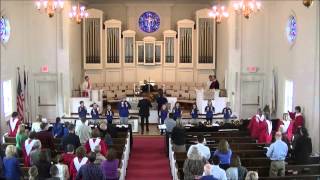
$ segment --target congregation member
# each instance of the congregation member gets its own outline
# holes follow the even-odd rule
[[[106,180],[118,180],[119,178],[119,161],[116,157],[116,151],[113,148],[109,149],[109,150],[105,160],[102,162],[100,167],[101,167],[102,172],[106,178]]]
[[[50,178],[50,174],[51,162],[48,160],[46,152],[42,151],[41,151],[39,155],[39,161],[34,164],[37,167],[38,171],[38,179],[40,180],[44,180],[48,178]]]
[[[28,139],[28,136],[24,125],[22,124],[20,124],[18,128],[18,130],[15,138],[16,140],[16,147],[17,153],[20,157],[22,154],[22,150],[26,139]]]
[[[109,123],[107,124],[112,124],[114,114],[111,108],[111,106],[109,103],[107,106],[107,110],[105,114],[107,122]]]
[[[88,158],[86,156],[86,152],[84,147],[82,146],[81,146],[76,149],[76,156],[71,162],[69,168],[70,179],[73,180],[75,180],[78,173],[81,167],[81,166],[85,165],[88,161]]]
[[[90,112],[92,120],[96,125],[96,121],[100,118],[99,116],[99,112],[98,105],[95,103],[93,103],[91,113]]]
[[[255,139],[258,139],[259,137],[259,123],[262,121],[264,121],[265,117],[263,114],[261,109],[259,108],[256,115],[254,115],[251,119],[247,128],[249,129],[251,137]]]
[[[310,156],[312,152],[312,142],[307,130],[305,127],[302,127],[297,130],[298,131],[296,135],[294,136],[293,145],[293,156],[296,164],[308,164],[310,159]]]
[[[148,133],[149,129],[149,124],[150,108],[152,107],[151,103],[146,94],[145,94],[143,98],[144,99],[139,100],[137,107],[139,108],[139,114],[141,122],[140,121],[141,129],[141,134],[144,134],[144,125],[146,125],[146,130]]]
[[[75,134],[75,126],[72,124],[71,123],[68,127],[68,132],[70,132],[66,136],[62,138],[62,147],[65,152],[67,152],[67,146],[72,144],[75,149],[79,147],[80,146],[81,146],[80,140],[79,136]]]
[[[67,121],[65,123],[64,121],[63,133],[63,137],[66,137],[69,133],[69,127],[70,123]]]
[[[258,180],[259,179],[258,172],[254,171],[249,171],[246,176],[245,180]]]
[[[82,97],[87,97],[89,96],[89,92],[91,89],[92,88],[91,83],[89,79],[89,76],[85,76],[84,81],[82,84],[81,88],[82,92]]]
[[[106,160],[105,156],[101,154],[101,147],[102,146],[98,145],[96,147],[95,145],[94,151],[96,154],[96,159],[94,163],[98,165],[99,165],[103,162],[102,161]],[[107,155],[109,153],[108,151]]]
[[[211,173],[211,166],[209,163],[204,166],[204,171],[203,176],[199,179],[202,180],[219,180],[212,176]]]
[[[197,124],[197,122],[199,111],[197,106],[198,105],[194,103],[192,106],[191,113],[190,111],[191,118],[192,120],[191,119],[191,124]]]
[[[58,118],[57,116],[56,121],[52,129],[53,136],[56,138],[62,138],[64,135],[64,128],[62,122],[61,124],[61,120],[59,116]]]
[[[227,179],[230,180],[244,180],[248,171],[247,170],[246,168],[241,165],[240,157],[236,155],[233,155],[231,161],[230,167],[226,170]]]
[[[107,146],[113,145],[113,143],[111,135],[109,133],[110,128],[112,132],[113,131],[114,131],[112,126],[114,125],[112,124],[108,124],[104,121],[100,121],[97,128],[99,130],[100,134],[101,137],[104,138],[104,141]]]
[[[62,160],[63,164],[66,164],[69,168],[71,163],[75,157],[74,150],[74,146],[72,144],[68,144],[66,147],[66,152],[61,155]]]
[[[85,144],[85,147],[87,154],[91,152],[94,152],[96,146],[100,146],[101,148],[101,154],[105,156],[107,153],[107,146],[104,141],[104,140],[101,139],[100,135],[100,131],[98,129],[94,129],[92,133],[92,138],[89,138]]]
[[[75,133],[76,133],[77,136],[79,136],[80,142],[81,144],[85,144],[89,139],[91,135],[91,133],[92,131],[90,126],[86,124],[86,118],[81,118],[81,122],[77,124]]]
[[[130,103],[125,99],[127,98],[123,98],[118,104],[117,109],[118,107],[119,116],[120,120],[120,124],[124,124],[126,125],[128,124],[129,110],[130,108],[131,110],[131,106]]]
[[[288,147],[286,143],[281,139],[282,137],[282,136],[281,132],[276,132],[275,136],[275,140],[277,140],[269,146],[266,156],[271,160],[269,176],[272,177],[281,176],[285,176],[285,159],[287,155],[288,151]]]
[[[216,80],[216,75],[213,75],[212,78],[211,85],[210,83],[210,88],[208,89],[213,89],[218,90],[219,88],[219,83],[217,79]]]
[[[156,101],[158,105],[157,109],[158,111],[158,116],[163,105],[167,104],[168,102],[167,98],[164,96],[164,92],[163,89],[159,89],[159,91],[157,92],[160,94],[156,97]]]
[[[94,152],[90,152],[88,156],[88,163],[85,164],[81,166],[77,174],[76,179],[77,180],[103,180],[104,178],[104,176],[101,169],[98,165],[94,164],[94,163],[96,159],[96,155]]]
[[[18,128],[21,123],[21,121],[19,119],[19,114],[17,112],[13,112],[11,117],[8,121],[8,123],[7,121],[9,129],[8,136],[11,137],[16,137],[16,136],[18,129]]]
[[[164,122],[168,119],[169,115],[169,110],[168,112],[167,105],[165,104],[163,104],[160,111],[159,112],[159,118],[160,122],[159,122],[161,125],[165,123]],[[163,130],[161,128],[161,135],[163,134]]]
[[[301,112],[301,108],[300,106],[296,106],[295,108],[295,112],[289,112],[288,110],[289,115],[293,122],[293,133],[294,135],[297,131],[299,127],[300,129],[304,124],[304,118]]]
[[[36,133],[36,139],[40,140],[42,148],[43,149],[54,150],[54,138],[51,132],[48,131],[48,127],[49,128],[47,123],[43,123],[39,126],[41,127],[41,131]]]
[[[57,164],[55,165],[58,171],[57,176],[59,178],[61,179],[59,180],[68,180],[69,178],[69,170],[68,165],[64,164],[63,160],[64,162],[64,160],[62,156],[61,155],[57,155]]]
[[[183,125],[182,125],[181,121],[177,121],[176,125],[173,129],[171,135],[173,150],[175,152],[186,152],[186,131]]]
[[[215,109],[212,103],[212,100],[208,100],[208,103],[206,107],[205,106],[206,119],[207,123],[211,125],[212,123],[213,116],[215,112]]]
[[[227,101],[226,106],[227,107],[223,108],[222,112],[224,120],[227,122],[229,122],[229,118],[230,119],[232,115],[232,111],[230,107],[230,102],[228,102]]]
[[[59,171],[56,165],[52,165],[50,169],[50,176],[52,177],[45,179],[48,180],[61,180],[61,178],[59,176]]]
[[[224,139],[223,139],[219,141],[218,147],[215,151],[213,155],[218,157],[220,161],[220,167],[225,170],[230,167],[230,162],[232,154],[232,151],[229,146],[228,141],[227,141]]]
[[[30,154],[32,150],[37,149],[36,141],[38,141],[40,145],[39,149],[41,149],[41,145],[40,141],[36,139],[36,132],[33,132],[33,131],[29,133],[29,137],[24,141],[24,144],[23,142],[21,146],[22,148],[22,152],[24,159],[24,165],[27,167],[31,166],[30,165]]]
[[[42,115],[38,115],[38,117],[37,117],[35,122],[32,122],[32,124],[31,131],[38,132],[42,131],[41,130],[41,127],[40,127],[42,123]]]
[[[176,102],[174,108],[172,109],[173,117],[173,118],[176,122],[178,118],[180,120],[182,116],[182,111],[180,105],[180,103]]]
[[[37,180],[38,178],[38,170],[36,166],[31,166],[33,167],[30,167],[28,171],[29,179],[30,180]]]
[[[27,163],[30,164],[32,166],[38,163],[40,159],[41,158],[39,158],[42,151],[41,149],[42,145],[41,147],[41,143],[38,139],[37,141],[35,141],[32,149],[29,156],[30,156],[30,161]],[[47,157],[48,159],[50,158],[48,157]]]
[[[86,118],[87,113],[87,109],[84,104],[84,101],[80,101],[80,106],[78,107],[78,111],[79,119]]]
[[[221,168],[220,168],[219,164],[220,166],[220,160],[218,156],[213,156],[212,159],[211,171],[211,175],[214,175],[212,176],[219,180],[227,180],[227,178],[225,170]]]
[[[272,123],[270,119],[267,118],[263,119],[263,120],[259,122],[259,132],[258,143],[261,143],[270,144],[272,140]]]
[[[166,133],[167,134],[171,136],[173,130],[177,123],[176,121],[175,121],[171,118],[167,117],[164,121],[164,123],[166,126],[166,131],[165,129]]]
[[[206,146],[204,142],[204,136],[201,134],[200,133],[197,137],[197,144],[195,145],[191,145],[189,148],[187,155],[189,157],[191,154],[192,147],[197,147],[198,150],[200,154],[204,159],[209,160],[211,155],[209,147]]]
[[[8,145],[6,148],[5,152],[5,156],[3,160],[3,163],[4,175],[7,180],[20,180],[21,176],[20,163],[18,159],[16,157],[16,147],[13,145]]]
[[[191,146],[189,149],[188,157],[184,162],[183,166],[184,180],[193,180],[198,178],[203,175],[203,168],[206,162],[206,160],[205,160],[196,146]]]

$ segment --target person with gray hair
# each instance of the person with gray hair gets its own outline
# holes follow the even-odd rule
[[[201,176],[202,176],[204,169],[205,168],[203,168],[206,163],[206,161],[201,155],[199,152],[197,147],[196,146],[192,146],[194,147],[191,147],[190,153],[188,157],[188,159],[186,159],[183,166],[184,178],[186,180],[193,180]]]
[[[95,159],[94,164],[100,165],[102,161],[106,160],[106,159],[101,153],[101,147],[102,146],[99,145],[95,146],[94,151],[96,154],[96,161]]]
[[[41,151],[42,145],[40,141],[39,140],[35,141],[35,142],[33,146],[33,150],[30,153],[30,164],[31,166],[36,164],[38,163],[40,159],[39,159]],[[45,151],[47,159],[47,161],[51,161],[51,157],[50,159],[51,156],[50,154],[52,154],[48,151]]]
[[[249,171],[246,176],[245,179],[246,180],[258,180],[259,179],[258,172],[254,171]]]

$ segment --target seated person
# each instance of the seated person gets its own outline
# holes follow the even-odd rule
[[[191,155],[191,151],[192,147],[197,147],[198,150],[200,154],[204,159],[209,160],[211,155],[210,152],[209,146],[208,148],[204,143],[204,136],[201,134],[200,133],[197,137],[197,141],[198,141],[196,145],[191,145],[189,148],[187,155],[189,157]]]
[[[225,170],[230,167],[230,161],[232,154],[232,152],[227,141],[223,139],[219,141],[219,143],[218,147],[214,153],[213,156],[217,156],[219,158],[220,162],[220,167]]]
[[[101,149],[101,154],[105,156],[106,154],[107,156],[107,146],[104,141],[100,137],[100,133],[98,129],[95,129],[92,133],[92,138],[88,138],[90,139],[85,143],[85,148],[87,153],[94,152],[96,146],[100,145]]]

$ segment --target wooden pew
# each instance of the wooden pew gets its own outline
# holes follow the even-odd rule
[[[320,174],[320,164],[309,164],[305,165],[286,165],[286,176],[290,176],[305,175],[311,175]],[[248,170],[257,171],[260,177],[268,177],[269,175],[269,166],[257,166],[253,167],[247,167]],[[297,175],[293,175],[292,173],[293,171],[297,171],[298,173]]]

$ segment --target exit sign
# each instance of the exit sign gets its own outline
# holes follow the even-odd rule
[[[41,72],[46,73],[48,73],[48,65],[43,65],[41,68]]]
[[[247,69],[248,72],[253,73],[257,72],[257,67],[255,66],[248,66]]]

